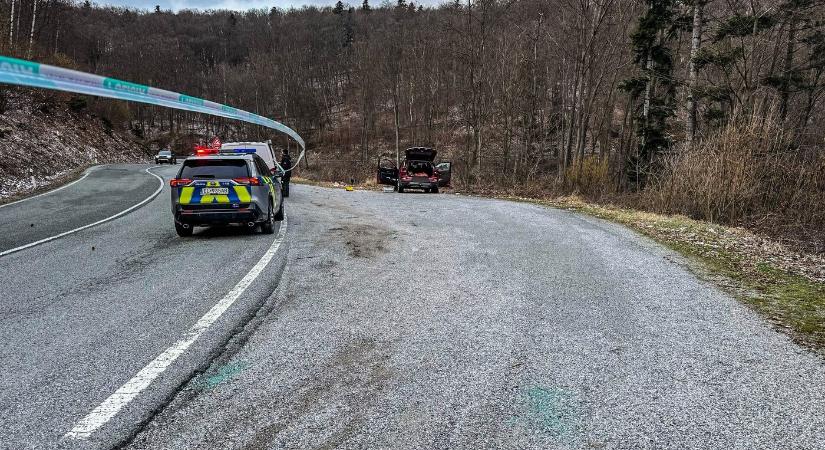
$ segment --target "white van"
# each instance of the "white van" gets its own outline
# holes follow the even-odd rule
[[[225,153],[234,151],[242,153],[252,153],[252,150],[261,157],[275,176],[276,175],[284,172],[278,162],[274,151],[271,145],[271,141],[267,141],[265,142],[235,142],[223,143],[221,146],[221,153]]]

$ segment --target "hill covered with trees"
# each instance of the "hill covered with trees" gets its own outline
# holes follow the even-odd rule
[[[609,200],[711,220],[815,237],[825,230],[825,56],[825,4],[814,0],[531,0],[450,2],[431,9],[411,2],[344,4],[318,8],[229,11],[141,11],[60,0],[12,0],[1,5],[0,38],[3,53],[156,86],[226,103],[283,121],[306,137],[312,151],[305,173],[328,178],[370,177],[379,157],[413,145],[432,145],[455,163],[456,183],[463,189],[523,192],[534,195],[576,192],[597,200]],[[222,120],[144,106],[96,100],[110,120],[143,139],[160,129],[175,132],[190,130],[284,140],[253,127],[229,130]]]

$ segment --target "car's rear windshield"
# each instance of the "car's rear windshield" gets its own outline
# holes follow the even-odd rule
[[[433,173],[433,163],[426,161],[414,161],[408,160],[406,163],[408,173],[425,173],[431,177]]]
[[[201,160],[189,160],[185,161],[179,177],[189,179],[231,179],[249,176],[249,171],[246,161],[241,159],[231,160],[212,160],[205,159]]]

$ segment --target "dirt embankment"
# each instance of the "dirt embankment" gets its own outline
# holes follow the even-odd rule
[[[0,176],[0,202],[36,191],[70,178],[89,166],[96,164],[149,161],[149,156],[143,146],[112,127],[110,122],[94,115],[85,108],[84,100],[61,94],[34,92],[11,88],[3,88],[0,92]]]

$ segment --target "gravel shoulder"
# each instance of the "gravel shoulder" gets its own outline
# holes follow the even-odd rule
[[[694,274],[743,302],[771,322],[777,330],[787,334],[797,342],[825,356],[825,255],[801,252],[790,248],[768,237],[755,234],[745,229],[723,226],[676,215],[664,215],[606,205],[590,204],[573,197],[548,200],[515,198],[515,200],[570,210],[622,224],[685,256],[685,262]]]
[[[819,357],[772,328],[759,314],[688,271],[684,257],[622,226],[580,214],[528,204],[458,196],[356,192],[296,185],[287,205],[290,222],[288,265],[269,310],[247,342],[194,379],[131,443],[129,448],[640,448],[823,448],[825,439],[825,365]]]

